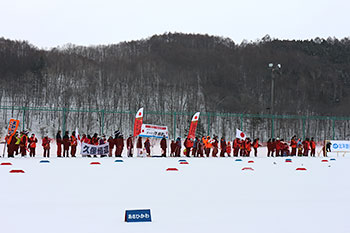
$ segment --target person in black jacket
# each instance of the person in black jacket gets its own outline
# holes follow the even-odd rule
[[[66,131],[64,136],[63,137],[63,149],[64,147],[63,157],[69,157],[69,152],[70,142],[69,133],[70,132]]]
[[[57,157],[61,157],[62,149],[62,143],[61,130],[58,130],[56,137],[57,149]]]

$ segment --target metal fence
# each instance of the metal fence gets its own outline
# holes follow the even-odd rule
[[[274,137],[279,136],[287,138],[295,134],[304,137],[313,135],[323,139],[350,139],[350,117],[322,116],[278,115],[258,114],[228,113],[201,112],[198,131],[203,135],[210,135],[215,134],[221,136],[233,135],[236,127],[245,131],[253,137],[259,137],[265,140],[270,137]],[[63,133],[68,129],[83,128],[85,132],[95,130],[102,134],[108,133],[112,134],[115,128],[122,128],[127,132],[131,133],[136,110],[132,111],[121,111],[105,109],[98,109],[47,107],[5,106],[0,106],[0,119],[5,129],[10,118],[15,118],[20,120],[20,128],[23,130],[29,127],[44,129],[48,123],[53,130],[61,129]],[[190,122],[192,115],[196,112],[172,112],[144,111],[144,122],[149,123],[167,125],[169,128],[169,134],[174,138],[185,134]],[[261,135],[263,130],[264,135]]]

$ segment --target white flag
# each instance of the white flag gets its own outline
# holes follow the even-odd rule
[[[76,128],[75,135],[77,139],[79,146],[81,144],[81,140],[78,130],[78,128]]]
[[[245,133],[238,129],[236,129],[236,138],[238,138],[242,140],[245,140],[246,138],[246,137]]]

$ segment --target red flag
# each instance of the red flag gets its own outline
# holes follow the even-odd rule
[[[195,135],[198,122],[199,118],[200,112],[196,112],[198,113],[195,113],[192,119],[188,135],[188,137],[186,138],[195,139]]]
[[[134,127],[134,133],[133,135],[134,137],[140,134],[141,132],[141,127],[143,123],[143,108],[140,108],[137,113],[135,118]]]

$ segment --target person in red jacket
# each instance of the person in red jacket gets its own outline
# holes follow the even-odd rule
[[[311,156],[315,157],[316,147],[316,142],[315,142],[313,137],[312,137],[310,142],[311,152],[310,156]]]
[[[233,148],[233,156],[237,157],[239,153],[240,145],[240,140],[241,139],[238,138],[234,139],[232,146]]]
[[[137,152],[137,156],[139,157],[143,156],[142,145],[142,138],[140,137],[138,137],[136,145]]]
[[[75,135],[75,131],[73,131],[71,137],[70,136],[71,155],[72,157],[76,157],[75,154],[76,154],[76,150],[78,143],[77,139]]]
[[[273,149],[272,140],[270,137],[267,142],[267,157],[270,157],[270,153],[273,158]]]
[[[204,157],[203,153],[204,155],[204,145],[203,140],[198,140],[198,143],[197,148],[198,146],[197,152],[197,156],[200,157]]]
[[[276,156],[275,154],[276,158],[277,157],[281,155],[282,145],[282,144],[279,138],[276,138],[275,145]]]
[[[99,145],[98,135],[96,132],[91,139],[91,144],[94,145]]]
[[[309,151],[310,149],[310,145],[309,138],[307,138],[302,142],[303,148],[303,156],[308,156]]]
[[[149,138],[148,137],[144,143],[144,146],[146,150],[147,156],[148,157],[152,156],[151,155],[151,151],[150,148],[151,146]]]
[[[257,156],[257,151],[258,147],[262,147],[261,146],[259,143],[259,138],[256,138],[256,140],[255,138],[253,142],[252,146],[253,144],[254,154],[256,158]]]
[[[214,136],[212,141],[211,142],[213,149],[212,153],[212,157],[217,157],[218,149],[218,141],[217,136]]]
[[[35,134],[32,134],[30,138],[29,139],[29,145],[30,153],[30,157],[35,157],[36,153],[36,144],[38,141],[36,137],[35,138]]]
[[[58,130],[56,137],[57,149],[57,157],[61,157],[62,151],[62,143],[63,143],[61,134],[61,130]]]
[[[231,143],[229,140],[227,143],[226,152],[229,158],[230,156],[231,158]]]
[[[220,153],[220,157],[225,157],[225,154],[227,150],[227,146],[226,141],[224,137],[222,137],[220,141],[220,147],[221,151]]]
[[[110,136],[107,141],[108,141],[109,147],[109,152],[108,156],[111,157],[112,157],[114,145],[114,140],[112,136]]]
[[[291,147],[291,156],[296,156],[297,148],[297,142],[296,135],[294,135],[291,139],[290,145]]]
[[[160,147],[162,152],[161,156],[164,157],[166,157],[167,145],[166,137],[164,135],[160,142]]]
[[[127,156],[129,157],[133,157],[133,148],[134,146],[133,137],[134,136],[130,135],[127,140],[126,145],[127,143]]]
[[[122,134],[119,134],[115,140],[114,142],[116,146],[115,156],[117,157],[121,157],[123,151],[124,145],[124,139]]]
[[[63,157],[69,157],[69,148],[70,146],[69,133],[70,132],[66,131],[64,136],[63,137],[63,149],[64,149],[63,153]]]
[[[240,140],[239,148],[240,152],[240,156],[241,156],[245,157],[246,155],[246,140],[242,140],[244,139]]]
[[[185,150],[186,148],[186,154],[185,152],[186,157],[191,157],[189,156],[190,154],[191,149],[193,145],[193,144],[192,140],[190,138],[186,138],[184,142]]]
[[[8,135],[5,138],[5,142],[7,143],[8,149],[8,158],[12,158],[14,157],[14,153],[15,151],[17,139],[18,133],[16,132],[12,137]]]
[[[175,156],[176,144],[174,140],[171,140],[170,149],[170,156],[173,157]]]
[[[45,157],[49,158],[50,156],[50,139],[47,137],[49,136],[45,136],[42,140],[42,144],[44,152],[43,157]]]

